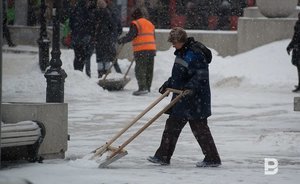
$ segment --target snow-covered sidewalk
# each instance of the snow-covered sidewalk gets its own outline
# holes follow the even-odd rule
[[[43,164],[35,163],[26,163],[11,165],[1,170],[0,176],[25,178],[36,184],[63,184],[67,183],[78,184],[121,183],[152,184],[213,183],[247,183],[251,184],[274,183],[296,184],[300,179],[300,112],[293,112],[293,98],[300,94],[290,93],[297,80],[296,68],[291,65],[290,58],[285,51],[288,40],[273,43],[233,57],[220,58],[215,54],[210,69],[213,114],[209,119],[210,127],[221,156],[223,165],[218,168],[196,168],[194,163],[203,159],[203,155],[192,134],[189,125],[185,127],[180,137],[170,166],[157,166],[147,162],[146,158],[154,153],[159,145],[165,121],[168,116],[164,115],[131,143],[126,148],[130,154],[113,163],[106,169],[98,169],[96,162],[88,160],[85,156],[98,147],[102,145],[143,110],[160,95],[157,91],[161,84],[168,78],[173,62],[173,48],[165,52],[158,52],[156,59],[152,92],[146,96],[138,97],[130,95],[137,87],[133,69],[129,74],[132,79],[123,92],[107,92],[97,86],[95,56],[92,57],[92,79],[88,79],[85,74],[72,69],[73,52],[69,50],[62,50],[63,67],[68,75],[65,85],[65,101],[69,106],[69,133],[71,138],[65,160],[45,160]],[[38,54],[25,54],[3,53],[3,101],[45,102],[46,81],[38,66]],[[131,135],[165,105],[170,101],[168,97],[116,142],[113,146],[118,146]],[[274,158],[278,160],[279,170],[276,175],[264,175],[264,158]],[[124,71],[130,63],[125,60],[119,60],[120,66]]]

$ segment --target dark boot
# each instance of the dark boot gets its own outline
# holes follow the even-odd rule
[[[147,90],[136,90],[138,91],[134,91],[132,94],[135,96],[145,95],[149,93],[149,91]]]
[[[295,86],[297,87],[293,90],[291,91],[296,93],[300,92],[300,85],[297,85],[299,86]]]
[[[202,160],[204,161],[198,162],[197,161],[196,166],[199,167],[217,167],[221,165],[221,161],[208,161]]]
[[[170,163],[171,162],[167,162],[163,160],[162,160],[159,158],[155,156],[149,156],[147,159],[149,162],[162,165],[169,165]]]

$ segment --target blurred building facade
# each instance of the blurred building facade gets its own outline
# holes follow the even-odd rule
[[[132,11],[135,7],[144,6],[148,11],[149,19],[155,24],[156,28],[167,29],[176,26],[181,26],[187,29],[216,30],[236,30],[238,17],[243,16],[243,8],[248,7],[255,6],[255,0],[113,0],[118,7],[122,16],[122,23],[124,27],[129,25],[131,21],[131,17],[130,16]],[[40,9],[40,0],[2,0],[6,1],[6,5],[8,18],[8,22],[10,25],[21,24],[30,26],[39,25]],[[48,25],[51,25],[53,0],[45,0],[47,7],[46,16]],[[71,2],[75,0],[62,0],[62,3]],[[22,17],[23,21],[18,20]]]
[[[131,20],[130,14],[135,7],[143,6],[147,8],[150,20],[154,23],[157,28],[161,28],[168,29],[175,26],[181,26],[187,29],[199,29],[210,30],[223,29],[217,25],[219,25],[221,15],[223,15],[222,3],[225,0],[113,0],[118,7],[122,16],[122,22],[123,26],[127,26],[130,24]],[[10,25],[21,24],[30,26],[39,25],[40,9],[40,0],[2,0],[7,2],[6,5],[8,17],[8,22]],[[237,18],[243,15],[243,8],[251,6],[255,6],[255,0],[227,0],[230,6],[227,12],[229,21],[226,29],[232,30],[236,30]],[[47,6],[46,15],[48,25],[51,25],[53,0],[45,0]],[[74,1],[72,0],[63,0],[62,3]],[[19,12],[24,12],[21,16]],[[22,21],[18,20],[22,17]]]

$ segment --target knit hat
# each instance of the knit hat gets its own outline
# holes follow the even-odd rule
[[[174,43],[172,42],[176,42],[185,43],[187,40],[187,34],[186,32],[183,28],[179,27],[174,27],[169,34],[168,41]]]
[[[106,8],[107,6],[107,4],[105,0],[97,0],[97,7],[100,8]]]
[[[135,20],[139,19],[140,18],[144,18],[142,17],[147,18],[148,16],[148,12],[146,8],[144,7],[139,7],[135,8],[131,15],[132,19]]]

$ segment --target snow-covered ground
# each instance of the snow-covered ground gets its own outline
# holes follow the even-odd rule
[[[170,166],[156,166],[146,161],[146,157],[153,155],[159,145],[166,115],[164,115],[127,146],[128,155],[113,163],[107,168],[98,170],[96,162],[88,160],[86,156],[97,147],[101,146],[157,98],[161,95],[156,91],[170,74],[173,62],[173,48],[167,51],[157,53],[155,60],[155,69],[152,92],[145,96],[132,96],[131,94],[137,87],[133,69],[129,74],[132,80],[126,86],[124,91],[110,92],[104,90],[97,85],[95,55],[92,58],[92,79],[87,78],[85,74],[72,69],[73,52],[69,50],[62,50],[61,59],[63,63],[62,67],[68,75],[65,82],[65,101],[69,106],[69,133],[71,137],[66,154],[66,160],[46,160],[42,163],[26,163],[11,165],[0,170],[0,177],[12,178],[16,177],[25,178],[36,184],[63,184],[67,183],[78,184],[122,183],[147,184],[165,183],[179,184],[186,183],[191,184],[248,183],[297,184],[300,179],[300,112],[293,112],[293,98],[300,95],[291,92],[297,82],[296,69],[291,63],[285,49],[290,40],[285,40],[272,43],[237,56],[222,58],[214,51],[214,56],[210,68],[210,74],[212,93],[212,108],[213,114],[209,119],[209,124],[224,165],[218,168],[196,168],[195,163],[203,159],[201,151],[194,138],[188,125],[184,129],[179,140]],[[46,81],[38,66],[38,55],[32,54],[21,54],[3,53],[3,102],[10,102],[14,101],[23,102],[45,102]],[[113,146],[118,146],[136,131],[158,111],[170,101],[168,97],[126,133]],[[264,175],[264,158],[274,158],[278,160],[279,168],[277,175]],[[128,60],[118,60],[124,72],[129,65]]]

